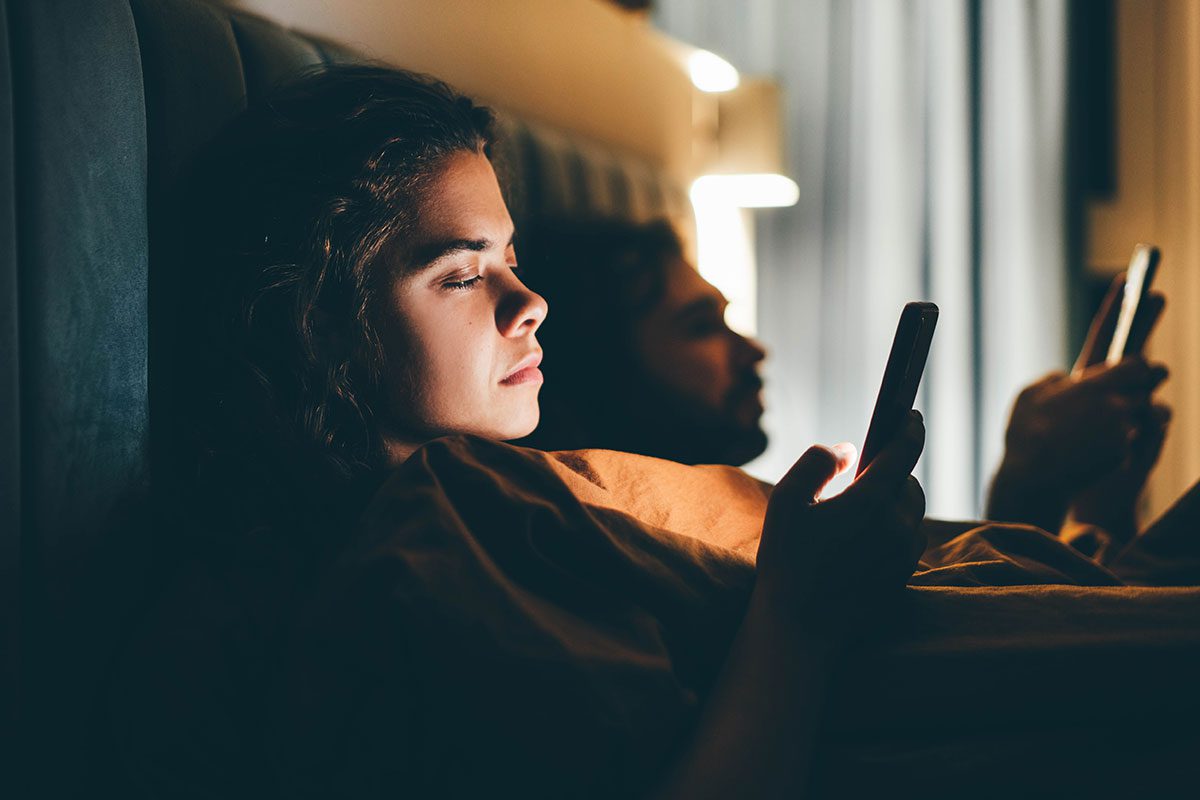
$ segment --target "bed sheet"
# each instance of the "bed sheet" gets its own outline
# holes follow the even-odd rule
[[[753,582],[753,556],[770,488],[729,467],[695,468],[604,451],[545,454],[467,437],[440,440],[422,449],[382,488],[355,539],[300,625],[276,705],[282,770],[301,786],[364,790],[356,781],[402,775],[405,786],[468,795],[485,787],[518,786],[526,796],[629,796],[647,788],[686,737],[734,635]],[[1165,774],[1145,766],[1154,757],[1176,767],[1191,763],[1170,748],[1193,753],[1192,740],[1165,733],[1190,726],[1200,708],[1200,590],[1122,586],[1114,573],[1038,529],[994,525],[974,528],[930,549],[911,586],[840,666],[829,692],[818,781],[830,797],[885,787],[893,794],[987,794],[981,776],[993,787],[1077,787],[1100,766],[1129,765],[1120,776]],[[1119,785],[1112,776],[1098,790]]]

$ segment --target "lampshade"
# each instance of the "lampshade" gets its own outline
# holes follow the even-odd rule
[[[783,174],[783,156],[781,99],[779,86],[774,80],[743,76],[735,89],[712,96],[716,104],[715,141],[710,160],[702,170],[702,174]]]

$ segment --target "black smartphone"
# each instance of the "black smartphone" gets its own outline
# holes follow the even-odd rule
[[[910,302],[904,306],[886,365],[882,382],[858,464],[856,476],[862,473],[879,452],[896,434],[913,406],[927,359],[939,312],[938,307],[931,302]]]
[[[1118,363],[1123,357],[1134,354],[1129,338],[1139,307],[1148,293],[1159,264],[1160,252],[1156,246],[1145,244],[1137,244],[1135,248],[1127,271],[1120,309],[1117,321],[1106,357],[1106,364],[1113,365]]]

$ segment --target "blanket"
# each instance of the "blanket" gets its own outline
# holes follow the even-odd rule
[[[423,796],[626,797],[646,793],[685,741],[736,631],[754,580],[754,555],[770,488],[729,467],[686,467],[649,458],[599,451],[547,454],[464,436],[423,446],[385,483],[296,616],[265,695],[265,729],[275,770],[291,796]],[[1106,776],[1100,786],[1118,786],[1113,768],[1144,779],[1193,764],[1196,713],[1200,713],[1200,591],[1188,588],[1133,588],[1099,563],[1037,528],[989,525],[972,529],[930,548],[904,597],[847,658],[831,688],[815,788],[832,797],[889,787],[891,795],[979,794],[1029,786],[1079,788],[1087,776]]]

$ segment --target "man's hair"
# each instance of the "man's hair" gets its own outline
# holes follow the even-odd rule
[[[682,244],[673,226],[666,219],[638,222],[615,218],[565,218],[547,217],[529,221],[518,232],[519,259],[523,273],[532,288],[552,294],[557,299],[556,317],[563,306],[570,310],[566,324],[591,327],[592,317],[612,319],[614,314],[631,321],[638,319],[657,306],[665,289],[667,264],[684,256]]]
[[[305,75],[247,109],[206,153],[180,188],[187,199],[183,222],[191,233],[182,240],[199,247],[189,277],[198,288],[194,323],[186,326],[197,379],[182,393],[196,423],[198,468],[222,473],[219,480],[247,482],[257,492],[276,490],[283,505],[301,487],[333,490],[383,466],[386,454],[376,415],[381,398],[381,346],[374,323],[378,293],[387,286],[406,238],[414,229],[422,196],[453,154],[472,151],[491,157],[494,123],[493,113],[432,78],[375,66],[331,67]]]
[[[537,334],[548,355],[543,367],[547,379],[541,394],[542,421],[527,443],[553,450],[598,446],[636,451],[639,443],[633,439],[618,410],[621,398],[614,375],[629,375],[632,365],[639,363],[632,336],[638,321],[662,302],[670,263],[683,257],[683,246],[672,224],[664,219],[638,223],[614,218],[570,219],[546,218],[529,222],[518,231],[517,256],[528,286],[547,298],[553,312]],[[598,375],[611,377],[597,381]]]

